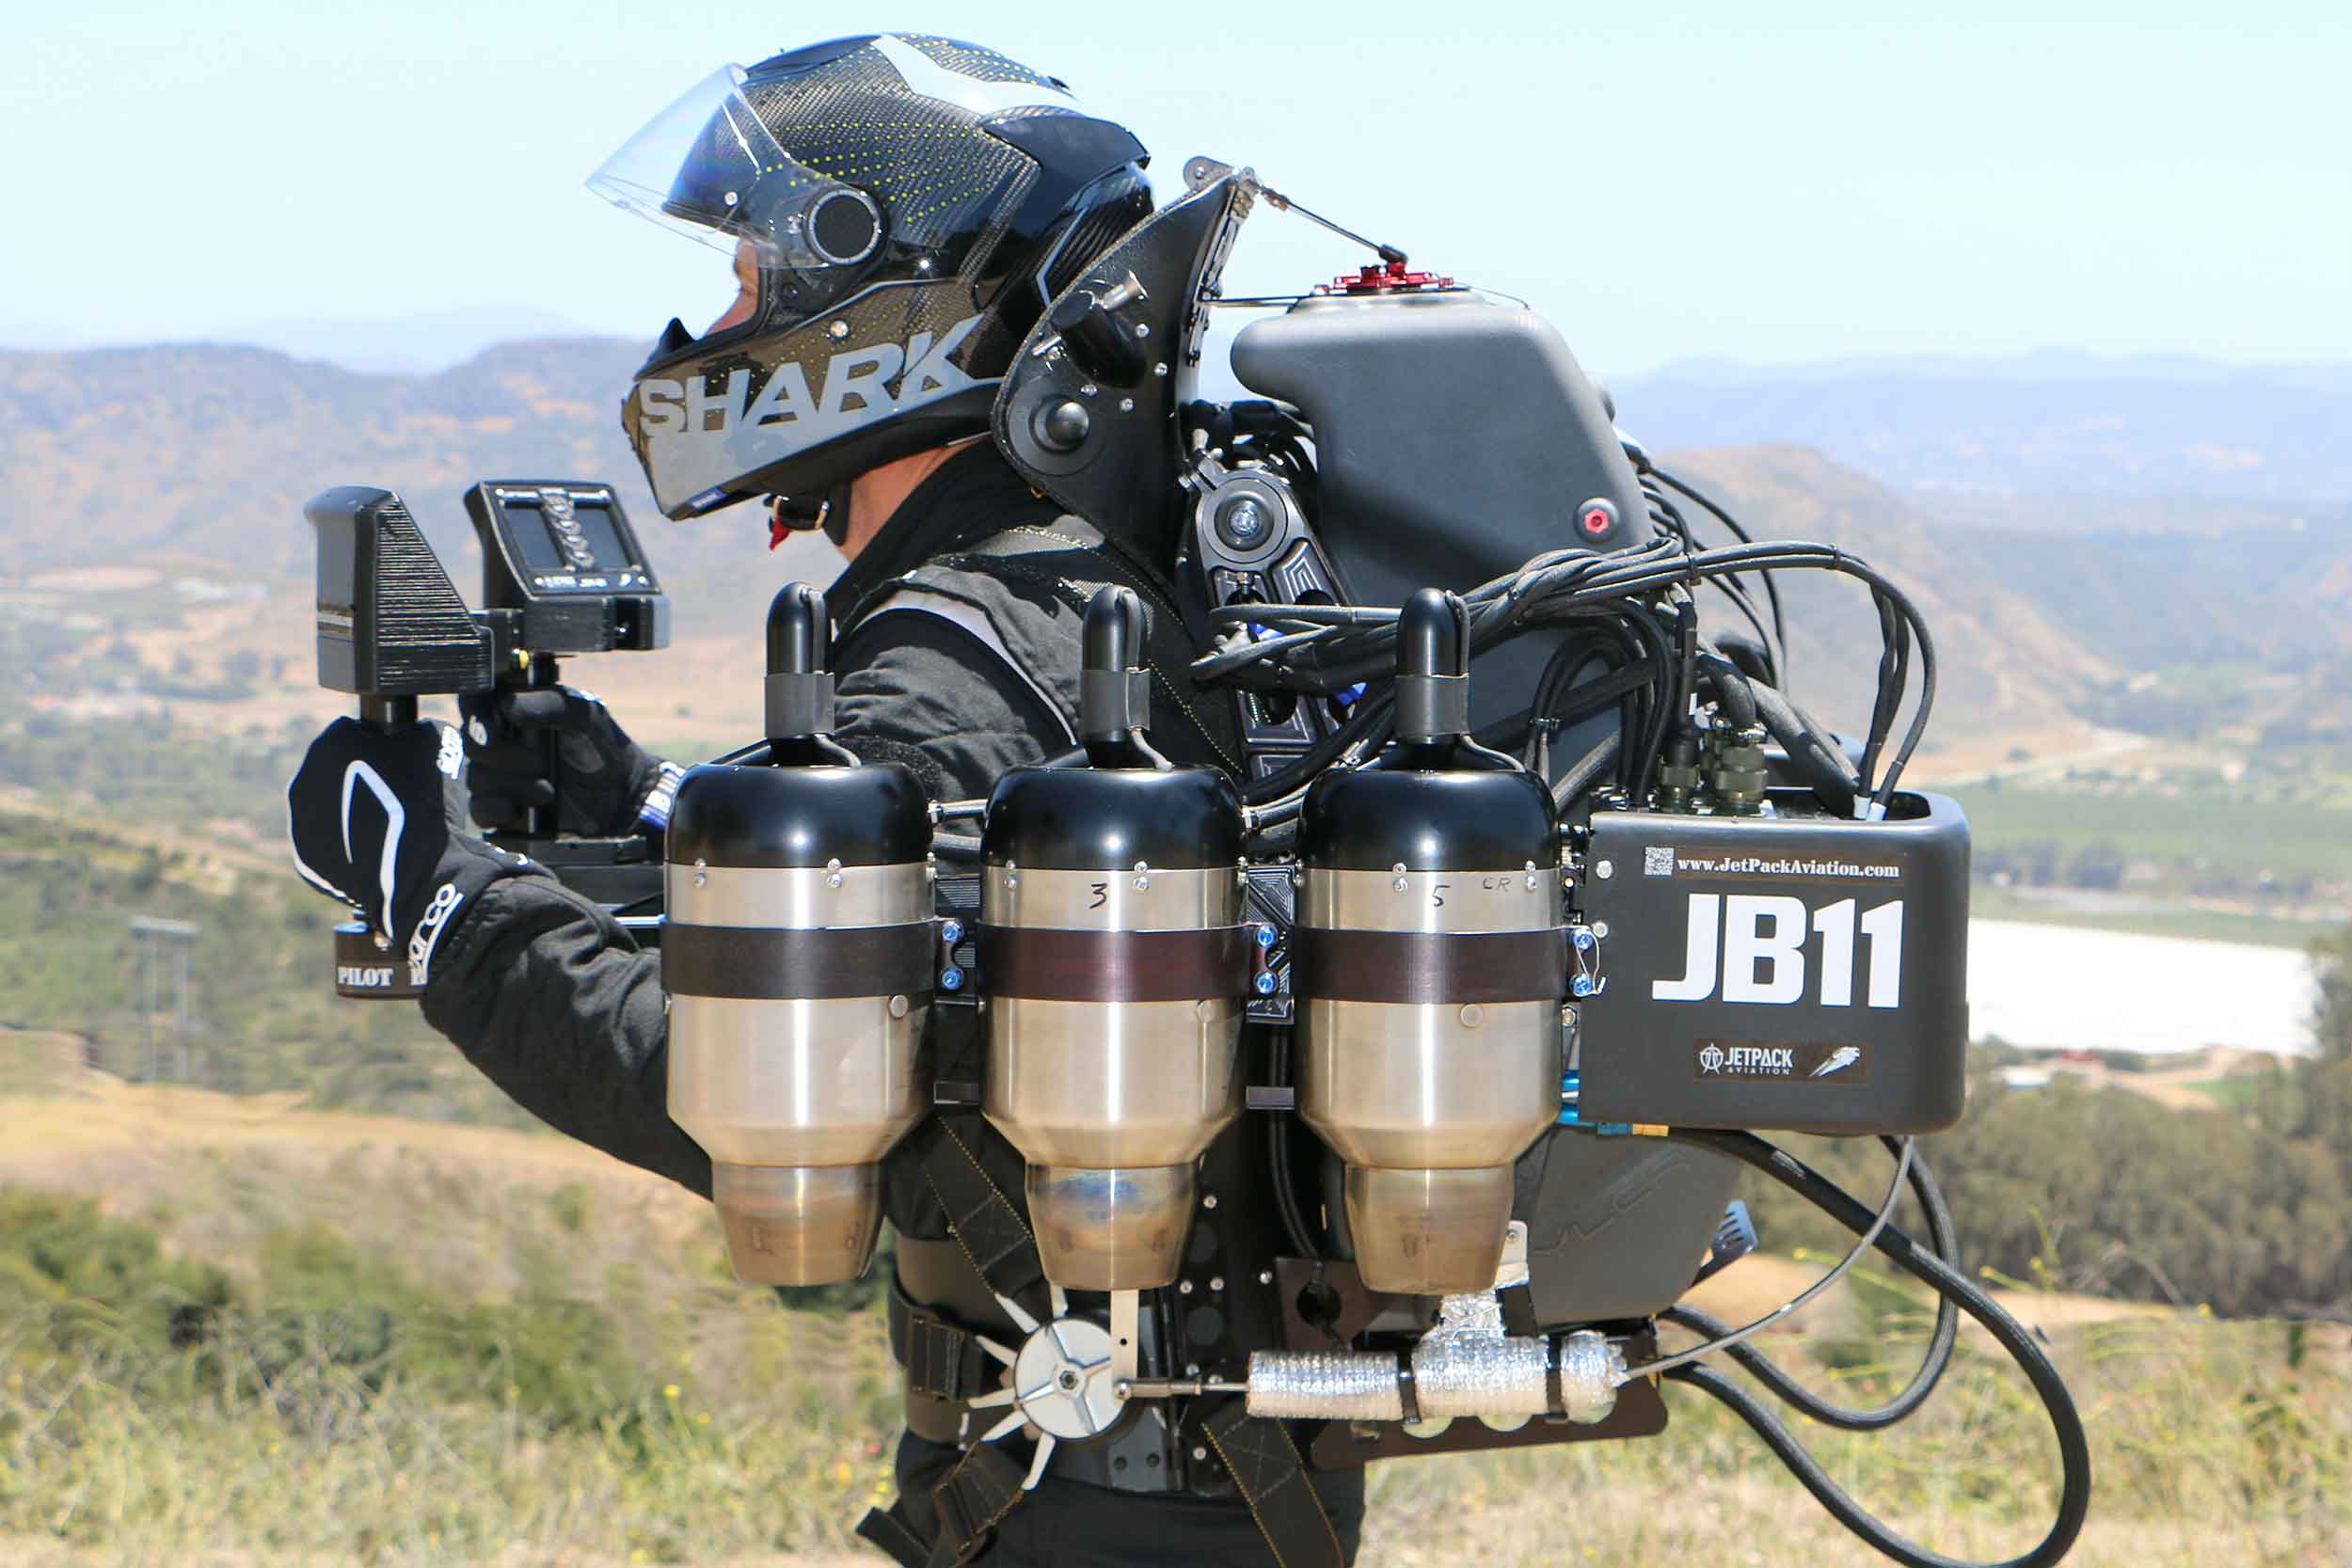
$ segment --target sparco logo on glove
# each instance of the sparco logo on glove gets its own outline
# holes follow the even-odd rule
[[[338,966],[339,984],[350,989],[396,991],[395,964],[405,956],[412,985],[422,986],[439,942],[467,898],[487,881],[527,865],[462,832],[464,752],[458,732],[442,723],[411,723],[386,728],[345,718],[330,725],[311,746],[288,789],[290,836],[297,868],[307,880],[358,910],[383,958],[379,964],[345,958]]]

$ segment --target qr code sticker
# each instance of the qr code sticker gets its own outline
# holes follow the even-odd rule
[[[1674,849],[1670,847],[1645,847],[1644,851],[1644,873],[1647,876],[1672,876],[1676,868],[1676,858]]]

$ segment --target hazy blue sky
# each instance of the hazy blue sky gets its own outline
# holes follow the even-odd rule
[[[973,37],[1068,79],[1095,111],[1126,120],[1153,147],[1164,189],[1193,150],[1254,164],[1272,183],[1450,272],[1532,299],[1597,370],[1619,373],[1697,355],[1769,361],[1883,352],[2007,353],[2044,345],[2258,359],[2352,359],[2352,4],[2264,0],[2228,4],[1774,4],[1175,6],[606,4],[604,0],[326,5],[232,0],[208,7],[83,0],[78,6],[11,7],[0,65],[0,138],[14,218],[0,235],[0,340],[216,335],[284,318],[373,318],[520,303],[597,330],[650,336],[674,310],[698,327],[724,303],[723,261],[592,198],[580,180],[657,108],[716,65],[843,33],[901,27]],[[1293,288],[1355,261],[1345,246],[1274,214],[1253,219],[1233,276],[1245,288]]]

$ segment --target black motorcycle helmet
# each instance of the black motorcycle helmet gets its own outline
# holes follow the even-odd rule
[[[661,510],[678,519],[766,493],[816,499],[881,464],[985,430],[998,380],[1048,300],[1152,209],[1142,145],[1124,128],[1084,113],[1062,83],[981,47],[926,35],[872,35],[834,40],[713,73],[639,132],[588,182],[599,195],[734,256],[747,248],[758,270],[757,300],[748,319],[697,340],[675,318],[634,379],[622,420]]]

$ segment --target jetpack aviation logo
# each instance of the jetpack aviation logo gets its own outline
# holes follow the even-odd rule
[[[1706,1037],[1693,1042],[1693,1076],[1699,1079],[1754,1082],[1820,1081],[1836,1083],[1862,1083],[1867,1081],[1867,1056],[1864,1045],[1845,1042],[1778,1042]]]

